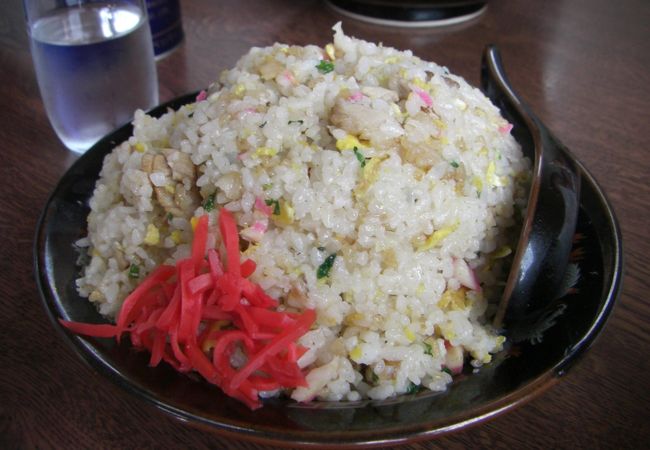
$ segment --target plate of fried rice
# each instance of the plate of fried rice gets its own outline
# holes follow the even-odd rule
[[[237,437],[295,445],[368,445],[430,437],[492,416],[517,405],[557,380],[601,331],[620,285],[620,232],[610,207],[595,181],[581,165],[581,206],[571,266],[572,282],[555,311],[523,340],[491,325],[526,208],[531,162],[513,136],[513,126],[482,92],[445,68],[403,51],[346,36],[338,23],[331,43],[324,47],[279,45],[252,49],[206,90],[183,97],[148,112],[136,111],[133,121],[102,139],[70,168],[53,193],[39,223],[35,248],[37,275],[46,310],[64,337],[85,360],[124,388],[174,416]]]

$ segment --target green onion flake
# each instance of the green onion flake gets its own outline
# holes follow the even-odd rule
[[[457,168],[459,167],[459,163],[455,161],[451,161],[450,163],[452,167]]]
[[[265,202],[267,206],[273,206],[273,215],[280,215],[280,205],[278,200],[268,199],[264,201]]]
[[[360,164],[362,168],[364,168],[366,164],[366,159],[363,154],[359,151],[357,147],[355,146],[353,150],[356,157]]]
[[[321,60],[319,64],[315,66],[321,73],[326,74],[333,71],[334,69],[334,65],[331,61]]]
[[[202,206],[206,212],[210,212],[214,209],[215,193],[211,193],[207,198]]]
[[[131,278],[139,278],[140,273],[140,269],[138,265],[132,264],[130,265],[128,276]]]
[[[412,382],[409,382],[406,393],[409,394],[414,394],[420,391],[421,390],[421,386],[416,384]]]
[[[428,355],[432,355],[432,347],[429,343],[425,342],[423,342],[423,344],[425,348],[424,352]]]
[[[327,277],[334,263],[335,257],[336,259],[336,254],[330,254],[325,260],[318,268],[317,271],[317,279],[321,279]]]

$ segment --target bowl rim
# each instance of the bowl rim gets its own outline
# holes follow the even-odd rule
[[[351,430],[341,431],[338,436],[326,435],[321,431],[298,430],[258,429],[236,421],[217,422],[161,401],[149,390],[126,379],[96,349],[92,340],[73,335],[63,328],[58,321],[58,317],[68,318],[50,290],[48,275],[45,271],[45,225],[52,202],[63,188],[63,182],[67,174],[82,166],[92,153],[109,144],[116,133],[125,131],[131,124],[126,124],[106,136],[75,162],[57,184],[48,199],[38,219],[33,248],[34,275],[44,309],[59,334],[83,361],[129,393],[143,399],[148,404],[176,419],[201,429],[212,431],[222,436],[278,446],[289,445],[297,447],[341,448],[358,447],[373,447],[419,441],[440,436],[476,425],[525,404],[555,384],[585,353],[602,331],[621,292],[623,264],[623,252],[621,232],[615,213],[605,194],[587,169],[571,155],[578,165],[583,185],[591,191],[607,226],[607,236],[613,247],[611,254],[611,276],[603,281],[608,288],[601,305],[589,329],[567,355],[533,379],[508,394],[463,413],[407,427],[403,426],[378,430]],[[177,108],[192,101],[197,93],[191,93],[162,104],[150,110],[149,114],[162,114],[170,108]]]

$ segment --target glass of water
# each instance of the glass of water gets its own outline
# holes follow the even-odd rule
[[[136,108],[147,109],[158,103],[158,85],[152,40],[144,0],[23,0],[30,39],[31,51],[41,95],[51,124],[64,145],[74,152],[83,153],[104,135],[131,119]]]

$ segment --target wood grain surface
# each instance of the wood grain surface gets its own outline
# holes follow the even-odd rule
[[[650,226],[650,3],[646,0],[557,0],[537,1],[493,0],[485,14],[470,23],[442,29],[409,30],[376,26],[343,18],[346,33],[403,49],[409,48],[420,57],[438,62],[477,86],[481,51],[487,43],[499,44],[511,82],[543,120],[595,176],[613,204],[624,232],[625,272],[622,295],[607,326],[588,354],[560,382],[526,405],[483,424],[431,441],[406,445],[404,449],[453,448],[517,449],[522,448],[647,448],[650,441],[650,281]],[[264,449],[261,445],[226,439],[176,421],[120,389],[86,366],[56,334],[42,307],[33,274],[33,238],[38,216],[55,184],[76,158],[57,140],[45,114],[34,75],[20,0],[0,1],[0,332],[0,448],[110,448],[197,448]],[[206,86],[252,46],[264,46],[276,42],[325,45],[331,38],[331,26],[342,18],[321,1],[259,0],[181,1],[186,39],[179,49],[158,63],[161,102]]]

